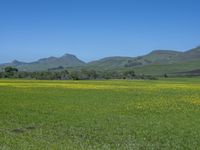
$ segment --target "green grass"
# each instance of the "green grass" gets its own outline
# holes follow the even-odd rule
[[[200,78],[188,79],[181,78],[179,79],[173,79],[154,81],[122,81],[118,80],[110,81],[43,81],[21,80],[0,80],[0,149],[23,150],[27,150],[32,149],[36,150],[55,149],[78,149],[84,150],[105,149],[121,149],[125,150],[130,149],[182,149],[199,149],[200,145],[199,141],[200,137]]]
[[[165,64],[161,65],[163,64],[152,65],[148,65],[140,67],[136,67],[132,69],[135,70],[136,74],[140,74],[153,75],[164,75],[165,73],[170,74],[172,74],[180,72],[185,72],[199,69],[200,60],[195,60],[193,61],[183,62],[171,64]]]

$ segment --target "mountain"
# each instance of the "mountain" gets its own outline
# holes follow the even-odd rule
[[[10,63],[0,64],[0,66],[14,66],[12,67],[19,66],[26,65],[27,63],[16,60],[15,60]]]
[[[200,47],[195,47],[197,48],[194,48],[188,51],[184,52],[181,56],[182,60],[186,60],[184,61],[188,60],[187,61],[200,59]]]
[[[3,64],[2,63],[1,67],[9,66],[13,66],[18,68],[19,70],[24,71],[43,71],[48,70],[52,68],[59,68],[64,67],[62,68],[69,67],[74,67],[81,66],[85,64],[86,63],[80,60],[75,56],[70,54],[66,54],[61,57],[51,57],[40,59],[38,61],[27,63],[16,61],[16,60],[11,63]]]
[[[143,56],[143,60],[144,59],[151,63],[152,65],[152,63],[155,64],[166,64],[173,63],[177,61],[177,57],[183,53],[181,52],[170,50],[156,50],[154,51],[153,51],[147,55]]]
[[[131,60],[133,59],[130,57],[123,57],[117,56],[115,57],[109,57],[105,58],[95,61],[94,61],[87,63],[87,67],[95,68],[98,67],[100,69],[111,69],[115,68],[124,67],[125,65],[126,64]]]
[[[101,59],[100,60],[91,62],[86,65],[88,67],[95,69],[97,68],[107,70],[116,70],[116,69],[120,70],[124,70],[133,69],[138,74],[160,75],[166,74],[175,74],[181,72],[185,72],[200,69],[200,47],[197,47],[190,50],[183,52],[171,50],[155,50],[146,55],[141,56],[137,57],[109,57]]]
[[[158,62],[160,63],[153,63],[146,66],[141,66],[134,68],[137,73],[141,74],[160,75],[165,74],[165,73],[174,75],[175,74],[180,74],[185,72],[189,72],[189,73],[200,69],[200,47],[197,47],[190,50],[183,52],[175,52],[174,55],[170,55],[170,59],[164,63]]]
[[[152,64],[144,66],[141,66],[133,68],[137,75],[138,74],[155,75],[160,75],[169,74],[173,75],[180,74],[180,72],[186,72],[200,69],[200,59],[196,60],[178,62],[170,64]]]
[[[155,64],[168,64],[177,62],[177,57],[183,53],[181,52],[169,50],[155,50],[150,53],[146,55],[137,57],[109,57],[101,59],[96,61],[90,62],[87,65],[87,66],[96,68],[97,67],[105,68],[109,69],[120,68],[130,68],[135,67],[148,65]]]
[[[23,71],[39,71],[52,70],[72,69],[74,70],[83,68],[87,69],[104,70],[135,70],[137,74],[161,75],[166,74],[174,74],[182,72],[190,72],[194,70],[200,70],[200,47],[197,47],[184,52],[169,50],[155,50],[146,55],[135,57],[120,57],[122,56],[109,57],[94,61],[87,63],[82,61],[75,56],[70,54],[66,54],[61,57],[51,57],[40,59],[37,61],[29,63],[21,62],[16,60],[10,63],[0,65],[0,68],[7,66],[14,66]]]

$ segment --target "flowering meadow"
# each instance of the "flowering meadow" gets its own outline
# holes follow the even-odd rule
[[[119,80],[97,81],[50,81],[28,80],[0,80],[0,149],[11,150],[43,150],[48,149],[57,150],[71,150],[75,149],[82,150],[104,150],[117,149],[121,150],[160,149],[200,149],[200,78],[178,78],[176,79],[164,79],[151,81],[149,80]]]

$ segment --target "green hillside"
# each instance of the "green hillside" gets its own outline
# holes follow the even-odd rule
[[[128,57],[121,57],[117,56],[119,57],[109,57],[105,58],[95,61],[89,62],[87,65],[87,67],[99,67],[103,68],[102,67],[104,68],[107,67],[105,68],[110,69],[118,67],[124,67],[125,65],[126,64],[134,58]]]
[[[54,57],[44,58],[34,62],[29,63],[25,63],[17,65],[16,61],[14,61],[11,63],[1,65],[1,68],[7,66],[14,66],[18,68],[19,70],[24,71],[45,71],[52,68],[63,67],[63,68],[68,67],[72,67],[81,66],[85,64],[86,63],[80,60],[75,56],[70,54],[66,54],[61,57]]]
[[[173,74],[179,72],[192,71],[190,70],[200,69],[200,47],[196,47],[198,48],[195,48],[185,52],[181,52],[169,50],[156,50],[146,55],[138,57],[133,58],[127,57],[110,57],[102,59],[98,61],[93,62],[86,65],[86,66],[94,69],[96,68],[100,68],[114,70],[118,69],[119,70],[124,70],[131,69],[135,70],[137,74],[159,75],[168,74]]]
[[[147,65],[152,64],[166,64],[176,62],[176,57],[182,52],[178,52],[169,50],[155,50],[157,51],[152,51],[152,52],[146,55],[137,57],[119,57],[121,56],[115,57],[109,57],[101,59],[96,61],[90,62],[86,65],[89,67],[95,67],[93,68],[99,67],[103,67],[107,69],[111,69],[125,67],[134,67]]]
[[[70,54],[67,54],[61,57],[52,57],[41,59],[37,61],[30,63],[21,62],[16,60],[10,63],[0,65],[0,70],[6,66],[13,66],[17,68],[22,71],[44,71],[51,70],[70,69],[75,70],[83,68],[87,69],[104,70],[135,70],[139,74],[144,74],[159,75],[167,73],[168,74],[180,72],[191,71],[196,69],[200,69],[200,47],[197,47],[190,50],[183,52],[176,51],[170,50],[155,50],[146,55],[142,56],[134,57],[122,57],[118,56],[114,57],[109,57],[94,61],[87,63],[82,61],[75,56]]]
[[[156,75],[162,75],[166,73],[169,74],[175,74],[179,72],[191,71],[192,70],[200,69],[200,59],[198,60],[183,62],[182,62],[171,64],[165,64],[161,65],[157,64],[153,65],[149,65],[140,67],[135,67],[134,70],[135,70],[137,74],[141,74]]]

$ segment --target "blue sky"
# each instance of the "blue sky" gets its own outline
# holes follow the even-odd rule
[[[108,56],[136,56],[145,54],[155,49],[168,49],[184,51],[200,44],[200,0],[0,0],[0,63],[7,62],[17,59],[23,61],[33,61],[43,57],[54,56],[60,56],[66,53],[71,53],[86,61],[97,59]]]

